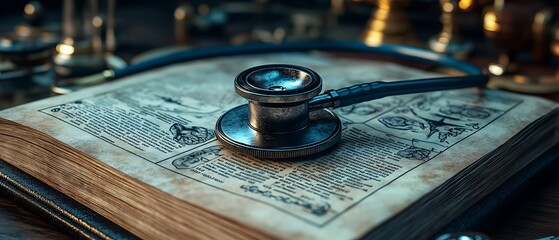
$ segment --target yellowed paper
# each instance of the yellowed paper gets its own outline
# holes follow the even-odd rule
[[[555,105],[538,99],[488,90],[482,95],[471,89],[389,97],[336,110],[343,122],[342,140],[335,149],[323,156],[299,161],[275,161],[251,158],[224,149],[216,140],[213,130],[217,118],[230,108],[246,103],[233,89],[233,79],[241,70],[264,63],[285,63],[302,65],[317,71],[324,79],[324,89],[332,89],[367,82],[430,77],[434,74],[386,63],[297,54],[268,55],[215,59],[171,66],[66,96],[52,98],[0,112],[0,116],[43,131],[131,176],[184,200],[286,239],[349,239],[361,236],[503,143],[531,122],[553,109]]]

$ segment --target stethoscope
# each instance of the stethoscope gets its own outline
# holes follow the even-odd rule
[[[342,125],[339,118],[332,109],[381,98],[388,96],[473,87],[484,87],[489,78],[480,68],[452,57],[413,47],[397,45],[368,46],[360,42],[336,41],[304,41],[278,44],[269,44],[263,43],[238,46],[231,46],[186,50],[129,66],[123,69],[106,71],[91,79],[103,80],[122,77],[146,70],[180,62],[216,57],[264,53],[287,52],[328,51],[387,55],[394,57],[458,70],[464,72],[465,76],[453,77],[449,76],[433,78],[392,82],[374,82],[356,85],[336,90],[329,90],[322,94],[322,80],[318,73],[302,66],[279,64],[257,66],[243,71],[235,78],[234,85],[236,93],[247,99],[249,103],[229,110],[218,119],[215,129],[216,137],[225,147],[241,153],[261,158],[278,159],[300,157],[316,154],[334,146],[340,140]]]

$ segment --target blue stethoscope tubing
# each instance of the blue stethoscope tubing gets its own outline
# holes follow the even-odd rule
[[[312,40],[308,41],[290,41],[277,44],[271,43],[255,43],[243,45],[229,45],[190,49],[172,53],[142,62],[130,65],[121,69],[115,69],[113,73],[112,79],[120,78],[141,72],[177,63],[217,57],[240,55],[272,53],[299,52],[321,51],[340,52],[345,52],[387,56],[419,63],[429,64],[434,66],[452,68],[463,72],[467,75],[469,79],[482,83],[477,85],[485,85],[488,80],[487,74],[480,68],[472,64],[458,60],[452,57],[427,50],[415,47],[392,44],[385,44],[377,46],[370,46],[362,42],[352,41]],[[447,77],[441,77],[442,80]]]

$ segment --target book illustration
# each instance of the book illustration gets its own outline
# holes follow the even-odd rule
[[[438,141],[442,143],[446,142],[447,138],[452,137],[456,137],[465,132],[474,129],[469,129],[464,126],[462,126],[445,122],[446,117],[442,117],[437,120],[419,116],[412,110],[409,111],[417,118],[413,119],[400,116],[387,116],[379,118],[378,121],[388,128],[397,130],[414,132],[415,133],[420,133],[428,127],[428,132],[426,132],[426,140],[436,133],[438,133]],[[479,126],[479,123],[470,123],[466,126]],[[422,119],[424,123],[420,122]]]
[[[412,146],[411,146],[407,148],[399,151],[397,153],[398,156],[411,160],[415,160],[424,161],[428,160],[430,155],[432,151],[428,149]]]
[[[203,143],[215,137],[213,129],[209,129],[202,127],[196,126],[192,126],[188,127],[183,125],[179,123],[175,123],[170,127],[169,131],[172,133],[174,141],[182,145],[193,145]]]
[[[50,111],[55,113],[61,111],[69,111],[83,109],[90,109],[94,106],[89,106],[91,105],[87,104],[80,100],[76,100],[78,101],[70,102],[65,104],[61,104],[58,106],[51,109],[52,110]]]
[[[171,97],[165,96],[157,96],[156,94],[154,101],[156,103],[148,103],[144,106],[152,110],[158,110],[171,112],[178,113],[185,113],[189,112],[193,113],[196,112],[200,112],[201,110],[199,107],[191,106],[182,103],[182,101],[178,98]]]
[[[212,160],[223,155],[222,151],[224,147],[220,145],[216,145],[207,147],[201,149],[180,157],[172,161],[173,166],[174,166],[178,169],[185,169],[192,168]]]
[[[118,90],[112,93],[121,101],[125,102],[129,105],[134,105],[147,111],[156,112],[164,112],[170,114],[195,115],[215,113],[221,109],[218,103],[214,103],[198,99],[195,93],[190,93],[182,87],[176,87],[172,84],[161,84],[158,86],[150,86],[150,88],[134,88]],[[153,85],[149,83],[145,85]]]
[[[493,105],[509,105],[514,104],[518,102],[518,96],[509,96],[489,94],[479,94],[479,92],[472,92],[458,91],[453,93],[453,96],[457,98],[470,99],[470,103],[471,103],[475,105],[486,105],[483,103],[490,102],[492,106]]]
[[[393,129],[402,130],[407,131],[418,132],[426,128],[425,124],[422,123],[416,120],[400,116],[386,116],[381,118],[380,117],[379,122],[383,124],[387,127]]]
[[[364,103],[359,103],[361,104],[356,104],[346,107],[340,108],[340,112],[344,114],[354,114],[364,116],[369,116],[372,114],[378,113],[378,112],[382,111],[382,107],[374,104]]]
[[[468,130],[462,126],[445,122],[445,119],[449,119],[449,117],[442,116],[437,120],[419,116],[414,111],[410,111],[418,118],[424,120],[429,126],[429,131],[426,136],[428,140],[433,134],[438,133],[438,138],[440,142],[445,142],[448,137],[456,137],[464,132]],[[440,116],[435,114],[433,115]],[[453,119],[456,120],[460,119]],[[473,123],[476,124],[478,123]]]
[[[342,125],[341,123],[342,131],[344,131],[348,129],[348,128],[351,124],[355,124],[355,123],[351,121],[346,119],[347,118],[340,118]]]
[[[331,209],[329,203],[310,203],[303,199],[299,198],[295,198],[286,194],[278,194],[277,192],[273,192],[269,190],[260,189],[258,186],[252,185],[242,185],[240,188],[247,192],[255,194],[281,202],[288,205],[294,205],[298,206],[314,215],[318,216],[322,216],[328,213]]]
[[[215,138],[213,129],[208,126],[203,126],[196,124],[198,114],[211,118],[211,114],[207,113],[202,114],[194,113],[187,115],[174,111],[154,110],[150,104],[154,103],[153,99],[158,99],[171,105],[179,107],[186,104],[170,98],[162,98],[165,94],[155,91],[151,92],[125,88],[74,101],[53,106],[40,110],[43,113],[49,115],[80,129],[102,140],[151,162],[157,162],[180,154],[194,147],[207,142]],[[220,111],[220,107],[214,107],[212,111]],[[190,116],[188,120],[185,116]]]
[[[215,112],[221,108],[214,106],[207,106],[201,102],[186,104],[183,102],[188,101],[183,99],[184,97],[157,95],[149,93],[142,96],[137,96],[142,98],[141,106],[151,111],[162,111],[175,114],[207,114]]]
[[[472,106],[462,105],[447,105],[449,106],[444,106],[439,109],[439,112],[448,116],[454,116],[463,118],[474,119],[484,119],[490,117],[490,112],[485,108]]]
[[[347,118],[351,118],[353,121],[360,122],[364,122],[373,118],[381,114],[385,111],[393,108],[402,104],[403,100],[398,96],[394,96],[394,97],[378,99],[373,101],[365,102],[352,105],[345,107],[340,108],[335,110],[339,115]]]
[[[446,148],[472,134],[521,102],[521,100],[513,101],[510,99],[507,101],[498,101],[494,103],[487,100],[483,100],[483,107],[478,101],[479,97],[472,95],[454,95],[446,93],[435,93],[433,94],[420,94],[411,99],[408,103],[400,105],[384,112],[373,120],[368,121],[366,124],[378,130],[388,134],[412,141],[414,139],[430,142],[436,144],[442,144],[443,148],[437,148],[440,152]],[[374,122],[382,124],[380,128]]]

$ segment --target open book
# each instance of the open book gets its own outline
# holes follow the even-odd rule
[[[334,149],[318,156],[292,160],[271,160],[251,158],[228,150],[217,142],[213,129],[217,118],[230,108],[247,103],[233,91],[233,79],[241,70],[264,63],[285,63],[302,65],[317,71],[324,79],[324,89],[332,89],[374,80],[390,81],[434,76],[434,74],[393,64],[306,54],[275,54],[271,55],[227,57],[174,65],[63,96],[53,97],[0,112],[0,158],[70,197],[141,238],[216,238],[351,239],[365,237],[384,239],[429,239],[456,217],[558,142],[556,134],[557,105],[542,99],[492,90],[469,89],[389,97],[336,110],[343,122],[342,139]]]

